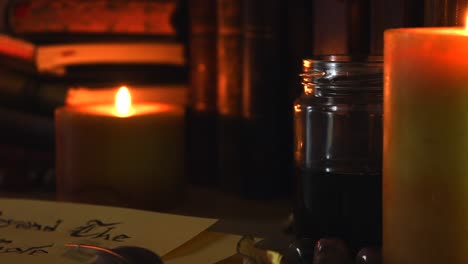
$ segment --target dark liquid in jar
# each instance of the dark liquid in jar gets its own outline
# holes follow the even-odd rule
[[[297,236],[301,238],[311,238],[315,240],[322,238],[338,238],[346,241],[352,252],[356,253],[363,247],[381,245],[382,200],[381,195],[381,174],[363,175],[330,173],[316,170],[296,169],[297,177],[295,219]]]

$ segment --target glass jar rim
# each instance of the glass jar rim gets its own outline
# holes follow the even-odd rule
[[[361,66],[365,65],[369,66],[376,65],[383,65],[383,56],[375,55],[352,55],[319,55],[309,58],[303,59],[303,71],[307,72],[313,69],[326,67],[327,68],[332,67],[332,68],[344,66],[343,67]]]
[[[323,55],[303,60],[303,73],[300,74],[306,94],[316,88],[325,89],[349,89],[358,90],[362,89],[367,90],[382,89],[383,65],[383,56],[372,56],[367,55],[363,56],[339,55]]]
[[[369,63],[382,63],[383,61],[383,56],[379,55],[366,55],[368,54],[360,55],[356,55],[336,54],[325,54],[321,55],[315,55],[309,58],[305,58],[304,60],[318,62],[322,61],[325,62],[330,62],[351,63],[364,63],[362,62]]]

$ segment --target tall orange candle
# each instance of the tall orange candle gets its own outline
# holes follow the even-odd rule
[[[384,65],[385,76],[384,97],[383,225],[383,256],[385,264],[413,264],[417,263],[432,264],[448,263],[453,264],[468,264],[468,32],[461,28],[414,28],[412,29],[393,29],[385,32]]]
[[[55,111],[56,141],[57,192],[61,200],[107,204],[151,209],[169,207],[182,197],[184,184],[184,110],[182,106],[157,103],[140,103],[132,104],[130,92],[124,87],[116,94],[115,105],[107,104],[91,104],[62,107]]]

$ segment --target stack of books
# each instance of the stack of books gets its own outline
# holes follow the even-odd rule
[[[11,1],[4,11],[8,27],[4,34],[0,34],[0,121],[2,128],[0,132],[0,156],[10,158],[0,159],[0,175],[6,175],[0,182],[0,189],[20,189],[26,186],[33,186],[53,184],[54,152],[54,109],[66,104],[68,95],[73,88],[82,87],[92,90],[115,87],[122,85],[145,87],[183,87],[187,80],[186,58],[181,19],[180,3],[176,0],[153,1],[143,0],[117,2],[104,0],[92,1],[71,0],[64,1],[36,0],[34,1]],[[92,19],[77,18],[94,14]],[[139,19],[134,20],[128,19],[136,14]],[[121,20],[129,23],[116,23]]]

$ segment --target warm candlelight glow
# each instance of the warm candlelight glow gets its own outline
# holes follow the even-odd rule
[[[134,109],[132,108],[132,104],[131,95],[127,87],[123,86],[118,90],[118,91],[115,98],[115,105],[114,109],[115,115],[119,116],[120,117],[126,117],[131,115],[134,113]]]
[[[182,198],[185,182],[183,161],[185,140],[185,105],[166,101],[160,102],[156,96],[152,97],[133,86],[131,92],[125,87],[114,87],[106,90],[102,89],[96,90],[83,91],[74,104],[70,104],[56,109],[54,113],[56,149],[57,196],[66,201],[85,202],[149,209],[168,209]],[[86,101],[86,95],[91,99]],[[152,92],[154,88],[147,88]],[[164,92],[172,89],[164,89]]]
[[[468,152],[468,138],[465,133],[468,117],[467,107],[468,98],[468,30],[461,25],[457,27],[421,28],[415,29],[392,29],[385,31],[384,111],[383,164],[383,263],[388,264],[415,263],[436,264],[440,263],[463,264],[468,263],[468,255],[466,251],[468,244],[468,235],[466,207],[468,200],[466,189],[468,166],[466,159]]]
[[[466,13],[465,22],[465,33],[468,34],[468,12]]]

